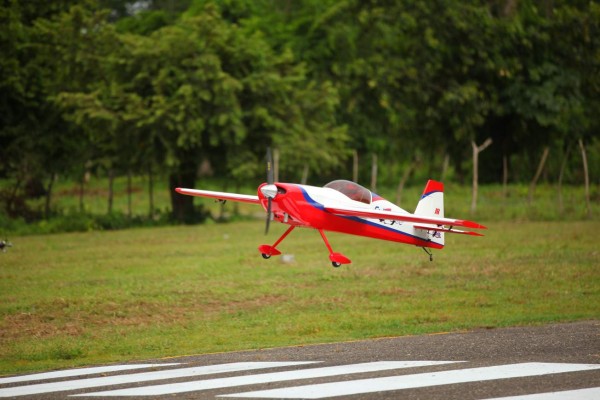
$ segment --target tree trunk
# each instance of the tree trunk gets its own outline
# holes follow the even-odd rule
[[[17,177],[17,180],[10,195],[6,204],[6,210],[9,215],[13,215],[13,205],[16,199],[17,195],[18,192],[24,180],[21,175],[20,173]]]
[[[371,180],[371,190],[372,192],[376,192],[377,184],[378,164],[378,158],[377,154],[373,153],[372,156]]]
[[[127,176],[127,193],[128,213],[128,218],[132,218],[132,174],[130,169],[128,169]]]
[[[114,172],[113,168],[110,168],[108,172],[109,183],[108,192],[108,214],[111,214],[113,211],[114,186]]]
[[[273,173],[274,178],[274,182],[279,182],[279,166],[280,156],[279,151],[276,147],[274,150],[273,148],[273,169],[274,175]]]
[[[309,165],[306,163],[303,168],[303,170],[301,180],[301,184],[306,185],[307,183],[309,172]]]
[[[84,199],[85,189],[86,177],[87,171],[84,170],[84,171],[81,178],[79,188],[79,212],[82,213],[84,212]]]
[[[219,201],[219,214],[217,220],[218,221],[225,221],[225,209],[226,201]],[[223,192],[227,192],[228,188],[227,182],[226,180],[223,186]]]
[[[549,152],[549,148],[547,145],[544,149],[542,157],[539,164],[535,175],[530,185],[529,189],[528,200],[528,204],[531,204],[537,183],[541,175],[547,159]]]
[[[450,160],[450,157],[448,153],[446,153],[444,157],[443,163],[442,166],[442,171],[440,179],[443,183],[445,180],[448,169]]]
[[[516,9],[518,4],[518,0],[505,0],[502,5],[501,14],[503,17],[507,17],[513,15]]]
[[[487,138],[482,145],[478,146],[476,145],[475,141],[471,141],[473,153],[473,174],[472,191],[471,214],[475,213],[477,204],[478,192],[478,161],[479,153],[486,149],[490,145],[492,144],[492,138]]]
[[[152,166],[150,163],[148,166],[148,174],[149,180],[148,184],[149,198],[149,216],[152,220],[154,217],[154,199],[153,190],[154,192],[153,173]]]
[[[479,150],[474,140],[470,143],[472,144],[473,169],[472,192],[472,199],[470,211],[472,214],[475,213],[476,209],[478,194],[478,158]]]
[[[45,207],[44,211],[45,219],[48,219],[50,216],[51,207],[52,191],[56,178],[56,174],[52,172],[50,179],[47,190],[46,189]]]
[[[562,193],[562,184],[564,176],[564,173],[571,148],[571,144],[569,143],[565,152],[565,154],[561,163],[561,165],[558,180],[558,196],[559,210],[559,214],[562,215],[564,210],[564,207]]]
[[[233,202],[233,211],[234,215],[238,216],[240,214],[239,209],[239,202]],[[235,188],[236,193],[240,193],[240,183],[236,181]]]
[[[404,186],[414,167],[414,163],[411,163],[405,170],[399,183],[397,188],[396,197],[396,205],[401,206],[402,197]]]
[[[590,198],[589,179],[589,173],[588,168],[587,157],[583,141],[580,137],[579,141],[579,145],[581,152],[584,172],[585,188],[586,211],[586,215],[589,219],[591,216]]]
[[[503,170],[502,183],[503,187],[502,192],[502,197],[505,201],[507,197],[507,193],[508,173],[508,160],[506,154],[504,154],[503,157]]]
[[[192,188],[195,186],[196,174],[196,163],[187,161],[180,166],[179,171],[169,174],[169,189],[171,198],[172,216],[175,221],[186,223],[192,223],[196,221],[196,218],[193,201],[193,196],[182,195],[174,191],[176,187]]]
[[[420,163],[420,157],[416,157],[405,170],[399,183],[397,188],[396,197],[396,203],[399,207],[402,200],[402,196],[405,184],[408,179]]]
[[[358,154],[357,150],[353,150],[353,180],[354,182],[358,182],[359,162]]]

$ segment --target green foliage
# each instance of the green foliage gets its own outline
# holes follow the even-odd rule
[[[140,216],[130,217],[126,214],[121,212],[115,212],[108,214],[73,213],[56,216],[41,220],[35,223],[28,223],[23,220],[8,218],[4,215],[0,215],[0,234],[10,234],[10,237],[26,235],[53,234],[58,233],[99,231],[110,230],[118,230],[131,228],[172,225],[173,222],[168,214],[163,214],[157,213],[151,218],[144,216]],[[205,219],[206,215],[203,210],[198,210]]]
[[[385,185],[394,186],[407,166],[418,159],[429,177],[434,177],[448,158],[453,179],[465,183],[470,171],[470,144],[492,137],[495,150],[484,153],[479,172],[484,182],[495,183],[502,179],[502,160],[507,159],[511,181],[528,182],[545,145],[552,149],[546,179],[557,180],[557,158],[581,138],[590,149],[597,149],[600,127],[598,120],[600,81],[600,6],[594,2],[497,1],[493,2],[441,0],[431,2],[413,1],[304,0],[300,1],[156,0],[145,2],[86,0],[49,2],[43,5],[10,0],[0,7],[2,58],[0,62],[0,103],[4,111],[0,117],[0,177],[11,186],[3,197],[6,214],[18,215],[17,199],[29,197],[24,188],[31,182],[43,184],[49,216],[55,179],[62,175],[81,182],[87,175],[112,176],[163,172],[172,186],[194,186],[200,164],[220,177],[238,182],[262,177],[260,162],[268,145],[281,149],[282,176],[296,181],[304,169],[320,176],[348,175],[348,158],[354,149],[360,154],[377,153],[386,163]],[[173,217],[183,220],[194,220],[192,199],[172,198]],[[579,183],[579,167],[569,160],[566,173]],[[597,180],[597,154],[590,152],[592,180]],[[368,169],[364,168],[359,180],[366,180]]]

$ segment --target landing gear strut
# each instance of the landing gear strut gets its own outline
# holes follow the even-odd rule
[[[281,253],[280,251],[276,249],[276,246],[284,240],[295,227],[296,226],[290,226],[284,233],[272,246],[268,245],[261,245],[258,249],[264,259],[269,259],[271,256],[276,255],[280,255]]]
[[[329,251],[329,258],[332,263],[332,266],[336,268],[342,265],[343,264],[350,264],[351,262],[349,259],[342,254],[333,252],[332,248],[330,244],[322,229],[318,230],[325,244]]]
[[[272,256],[281,255],[281,252],[276,248],[291,232],[296,226],[290,226],[278,240],[272,245],[261,245],[258,249],[264,259],[268,259]],[[349,264],[352,262],[346,257],[340,253],[333,252],[333,250],[323,230],[319,228],[319,232],[325,244],[329,251],[329,258],[332,264],[332,266],[336,268],[341,266],[343,264]]]
[[[430,262],[433,261],[433,256],[431,251],[424,247],[421,248],[429,255]]]

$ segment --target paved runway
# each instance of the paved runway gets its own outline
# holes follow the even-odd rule
[[[128,364],[102,366],[21,376],[0,378],[0,396],[19,399],[144,398],[203,399],[285,398],[418,399],[496,399],[515,400],[600,399],[600,320],[523,328],[483,329],[468,332],[380,339],[343,343],[281,348],[242,352],[202,355],[145,361]]]

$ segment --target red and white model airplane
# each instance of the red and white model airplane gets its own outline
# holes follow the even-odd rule
[[[260,245],[258,249],[265,259],[282,254],[276,247],[297,227],[308,227],[318,230],[329,252],[329,258],[334,267],[351,263],[350,259],[338,252],[334,252],[324,232],[331,231],[414,245],[423,248],[432,260],[430,248],[439,249],[444,248],[444,233],[451,233],[484,236],[476,232],[454,229],[455,226],[478,229],[486,229],[486,227],[474,222],[444,217],[443,183],[432,180],[428,181],[414,213],[410,213],[354,182],[343,180],[335,180],[322,187],[288,183],[274,182],[270,152],[268,152],[267,171],[267,182],[259,185],[257,195],[250,195],[181,188],[176,188],[177,192],[186,195],[211,198],[221,201],[228,200],[262,205],[267,212],[266,232],[270,221],[275,220],[290,226],[273,245]]]

